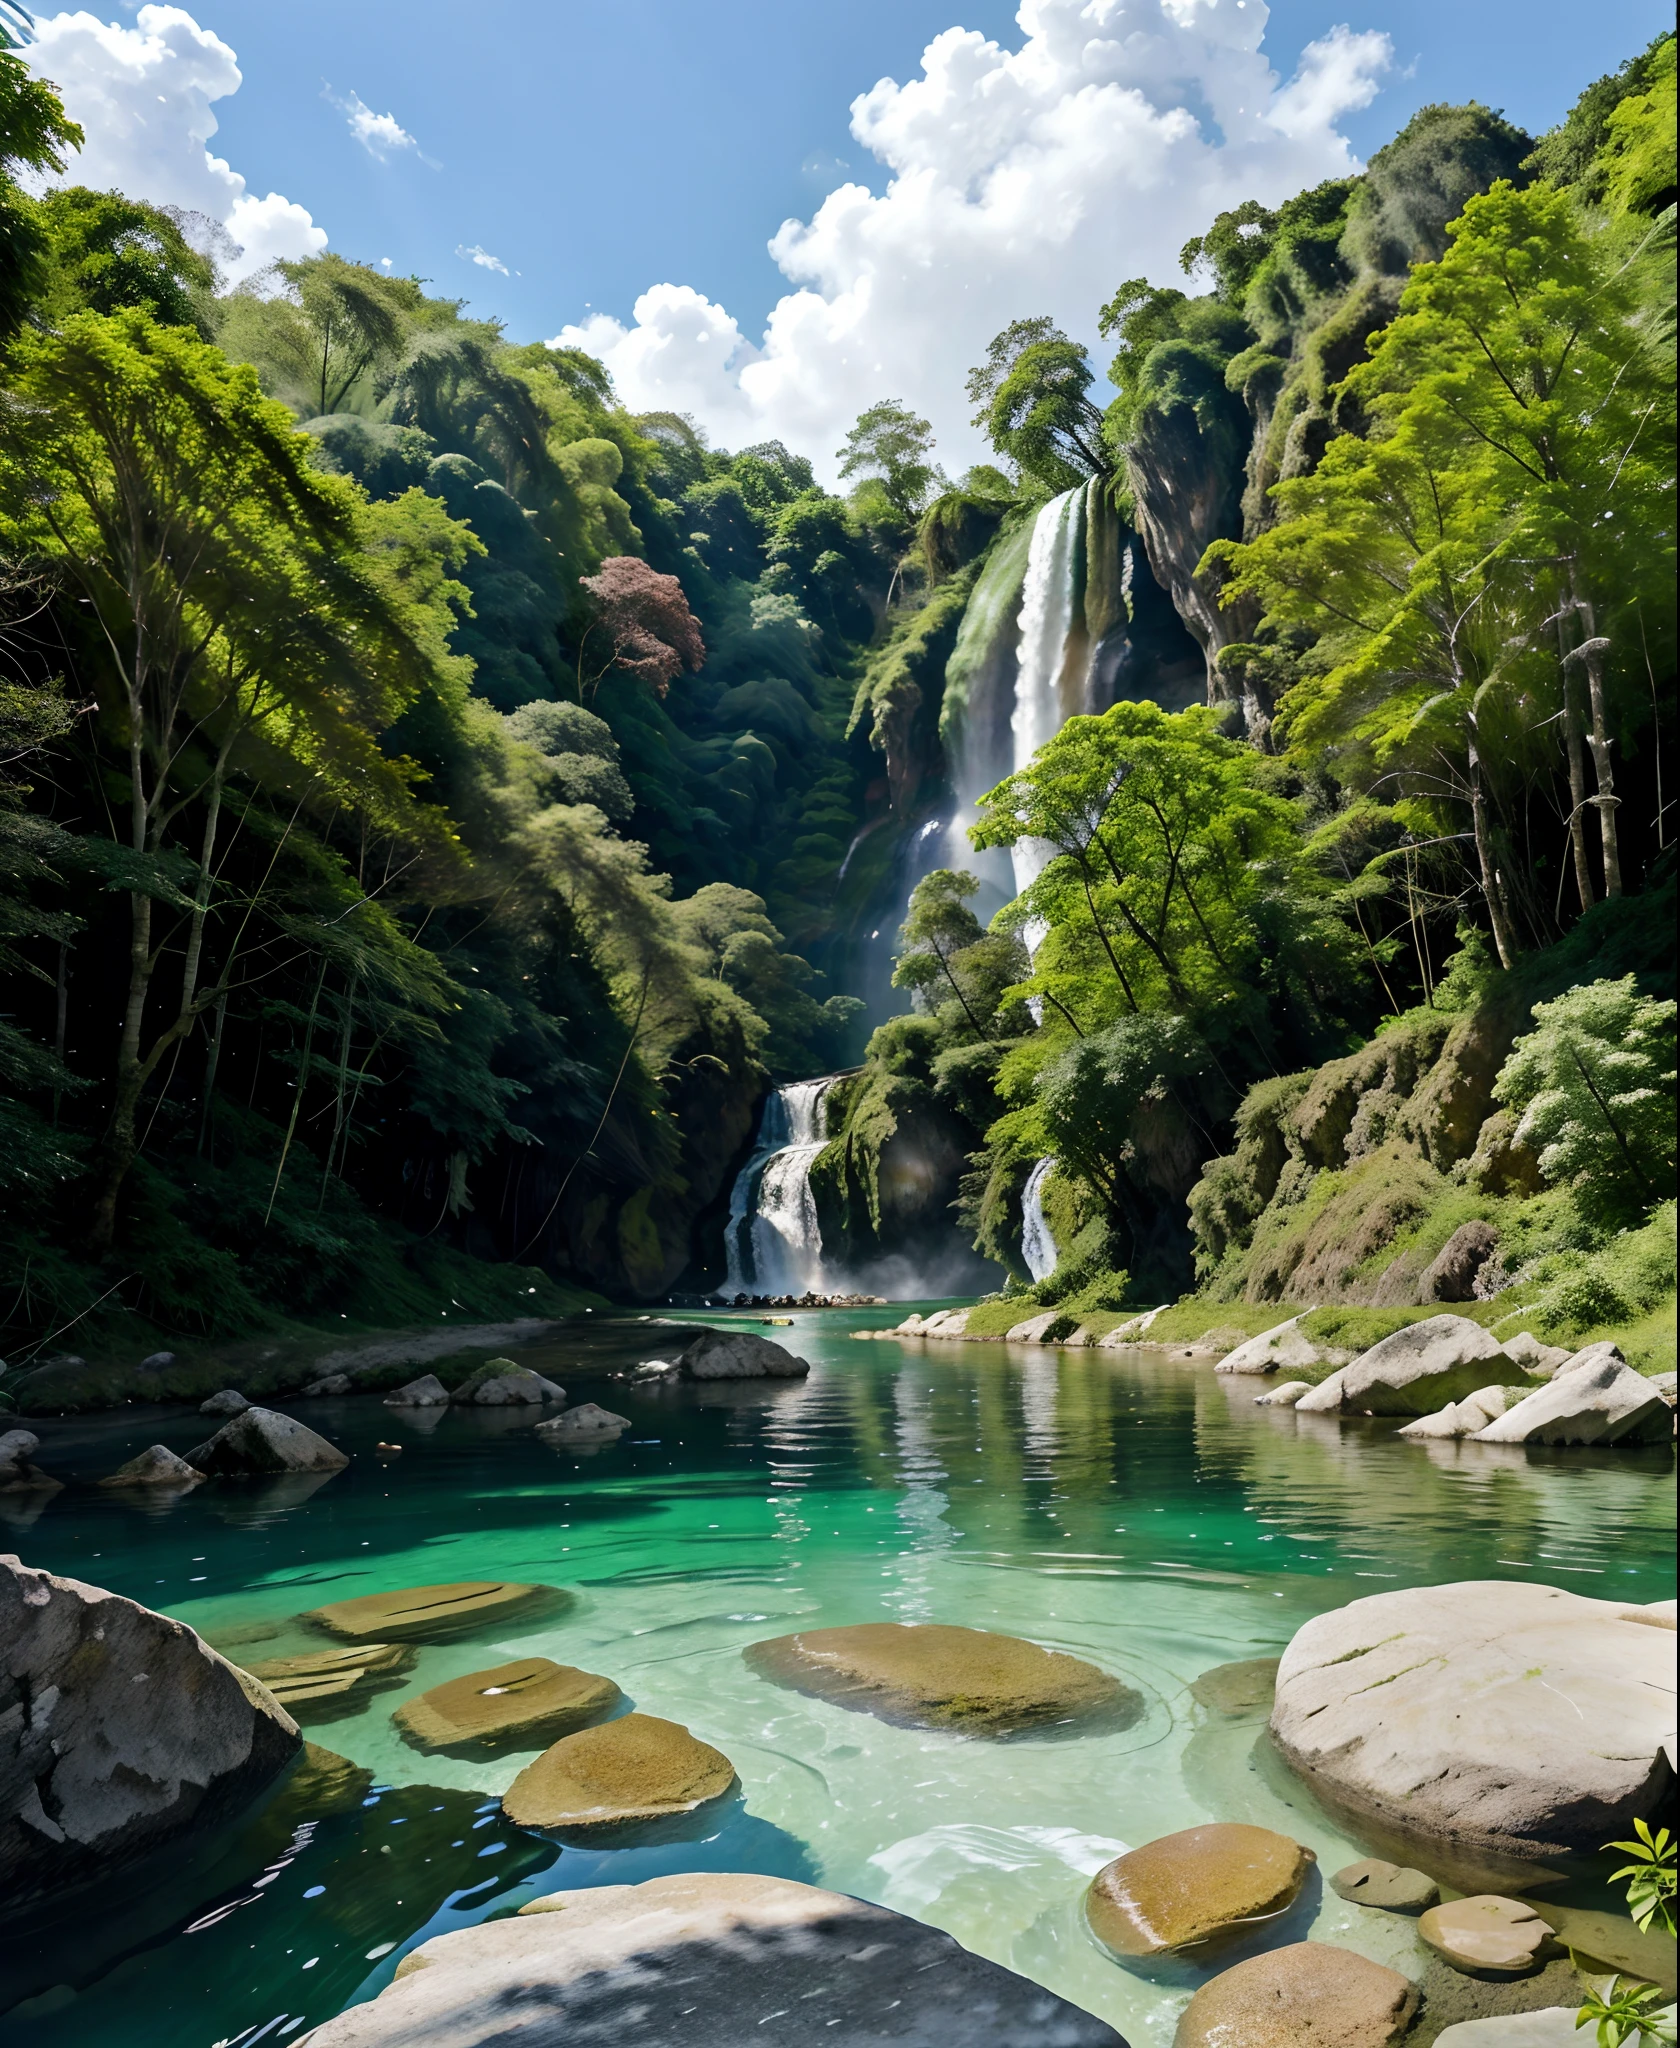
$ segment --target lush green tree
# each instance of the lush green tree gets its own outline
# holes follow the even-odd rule
[[[907,525],[914,521],[941,476],[931,457],[934,441],[931,425],[898,401],[883,400],[861,412],[838,453],[841,477],[860,476],[877,479],[896,514]]]
[[[38,202],[50,244],[52,283],[41,298],[41,317],[53,323],[80,309],[109,314],[128,307],[143,310],[163,324],[178,325],[209,333],[215,274],[213,263],[189,243],[178,220],[165,210],[112,193],[102,193],[75,186],[54,189]]]
[[[66,157],[81,147],[84,132],[68,118],[52,84],[36,78],[16,53],[29,17],[18,10],[0,15],[0,342],[14,334],[33,300],[46,287],[50,274],[50,238],[38,208],[17,185],[18,171],[53,176],[64,172]]]
[[[1546,1179],[1574,1186],[1585,1207],[1602,1220],[1626,1223],[1675,1192],[1676,1004],[1641,996],[1631,974],[1618,981],[1597,980],[1533,1008],[1534,1032],[1518,1039],[1495,1081],[1494,1097],[1519,1113],[1517,1138],[1537,1153]]]
[[[278,262],[273,269],[283,287],[278,292],[255,286],[235,295],[223,320],[228,342],[238,353],[255,344],[270,368],[277,391],[297,404],[305,418],[343,412],[353,392],[375,371],[393,367],[403,350],[419,295],[414,281],[389,276],[326,251],[319,255]]]
[[[1102,440],[1102,416],[1088,396],[1093,374],[1083,348],[1059,334],[1028,343],[1008,357],[1008,369],[997,381],[985,410],[984,428],[994,449],[1007,461],[1051,491],[1064,491],[1109,467]],[[995,351],[1007,338],[1007,333],[992,345]]]

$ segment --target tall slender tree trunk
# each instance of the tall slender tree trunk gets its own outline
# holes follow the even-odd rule
[[[1514,964],[1520,950],[1506,904],[1492,839],[1491,817],[1482,781],[1478,731],[1472,722],[1468,740],[1468,765],[1474,838],[1478,859],[1481,884],[1488,907],[1495,943],[1501,966],[1508,969]]]
[[[1588,807],[1584,744],[1575,684],[1571,667],[1566,663],[1563,672],[1564,719],[1571,808],[1569,830],[1575,877],[1582,910],[1589,908],[1595,900],[1587,844],[1586,811]]]
[[[1616,795],[1604,689],[1605,658],[1610,644],[1606,638],[1593,637],[1577,650],[1588,677],[1591,722],[1589,740],[1594,764],[1597,793],[1595,804],[1599,821],[1605,896],[1615,898],[1622,894],[1617,812],[1620,804]]]
[[[90,1235],[91,1248],[101,1256],[109,1251],[114,1240],[118,1200],[123,1182],[137,1152],[136,1117],[146,1074],[140,1054],[145,1009],[151,981],[152,899],[134,891],[129,896],[129,976],[115,1063],[112,1100],[102,1151],[99,1188],[94,1205]],[[150,809],[146,798],[143,658],[136,658],[128,686],[131,848],[140,857],[148,852]]]

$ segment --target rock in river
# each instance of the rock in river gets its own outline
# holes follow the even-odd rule
[[[1124,1956],[1147,1956],[1190,1947],[1231,1926],[1281,1914],[1292,1904],[1314,1859],[1312,1852],[1272,1830],[1245,1824],[1213,1823],[1159,1838],[1116,1858],[1096,1874],[1086,1894],[1085,1913],[1092,1931],[1107,1948]]]
[[[623,1697],[613,1680],[537,1657],[507,1663],[451,1680],[403,1703],[392,1716],[405,1740],[423,1751],[459,1750],[487,1755],[508,1748],[529,1748],[551,1743],[610,1712]]]
[[[440,1641],[513,1619],[528,1620],[537,1610],[550,1611],[571,1601],[560,1589],[540,1584],[498,1581],[468,1581],[420,1587],[358,1597],[309,1611],[301,1618],[335,1635],[352,1641],[395,1640]]]
[[[1495,1895],[1480,1895],[1452,1900],[1423,1912],[1417,1929],[1422,1940],[1454,1968],[1467,1972],[1506,1975],[1527,1974],[1553,1946],[1552,1929],[1528,1902]]]
[[[785,1879],[702,1872],[562,1893],[532,1901],[513,1917],[436,1936],[404,1958],[390,1987],[315,2030],[311,2048],[498,2048],[509,2041],[510,2015],[532,2016],[531,2038],[683,2048],[736,2048],[760,2040],[861,2048],[891,2041],[908,2048],[1126,2048],[1114,2028],[1007,1969],[967,1952],[949,1935],[881,1907]]]
[[[1201,1987],[1181,2015],[1173,2048],[1390,2048],[1401,2041],[1419,2004],[1416,1990],[1402,1974],[1345,1949],[1315,1942],[1302,1942],[1239,1963]]]
[[[295,1418],[253,1405],[233,1416],[213,1437],[186,1454],[187,1463],[205,1474],[232,1476],[264,1475],[300,1472],[331,1472],[343,1469],[351,1461],[342,1451]]]
[[[225,1418],[243,1413],[252,1405],[242,1393],[230,1388],[224,1389],[209,1397],[200,1404],[199,1412],[208,1416]]]
[[[634,1712],[598,1727],[584,1729],[555,1743],[517,1775],[503,1798],[503,1811],[514,1825],[571,1833],[590,1832],[687,1814],[729,1792],[737,1781],[730,1759],[677,1723]]]
[[[1418,1913],[1436,1904],[1439,1897],[1439,1885],[1425,1873],[1381,1859],[1366,1859],[1341,1868],[1329,1880],[1336,1895],[1351,1903],[1394,1912]]]
[[[583,1403],[536,1427],[535,1435],[550,1443],[586,1442],[595,1443],[616,1435],[631,1426],[628,1419],[605,1409],[594,1403]]]
[[[127,1462],[113,1474],[98,1483],[104,1488],[155,1487],[188,1489],[201,1483],[205,1474],[162,1445],[154,1444]]]
[[[746,1331],[708,1330],[696,1337],[679,1356],[677,1363],[684,1377],[697,1380],[779,1378],[805,1377],[810,1370],[808,1362],[776,1343]]]
[[[39,1438],[29,1430],[16,1429],[0,1434],[0,1491],[21,1493],[59,1491],[62,1485],[31,1462],[33,1454],[39,1447]]]
[[[1189,1690],[1200,1705],[1224,1714],[1239,1714],[1270,1706],[1274,1697],[1279,1661],[1276,1657],[1236,1661],[1212,1667],[1193,1680]]]
[[[1613,1344],[1591,1346],[1571,1359],[1548,1381],[1477,1432],[1478,1443],[1632,1445],[1670,1441],[1674,1431],[1674,1413],[1650,1382],[1627,1366]]]
[[[1267,1375],[1284,1368],[1303,1368],[1320,1364],[1326,1354],[1299,1328],[1303,1318],[1310,1310],[1236,1346],[1216,1367],[1216,1372],[1223,1375]]]
[[[1484,1327],[1465,1317],[1441,1314],[1404,1327],[1378,1342],[1296,1403],[1297,1412],[1333,1412],[1415,1416],[1430,1414],[1492,1382],[1529,1385],[1531,1379]]]
[[[494,1407],[517,1406],[539,1406],[548,1402],[564,1402],[565,1390],[541,1375],[506,1358],[489,1360],[469,1375],[453,1392],[450,1399],[458,1404]]]
[[[751,1669],[778,1684],[895,1722],[1000,1737],[1090,1717],[1131,1718],[1141,1706],[1138,1696],[1111,1675],[1075,1657],[1009,1636],[949,1625],[876,1623],[792,1634],[752,1644],[743,1654]]]
[[[1582,2044],[1594,2038],[1577,2030],[1577,2006],[1550,2006],[1539,2010],[1460,2021],[1445,2028],[1436,2038],[1435,2048],[1582,2048]]]
[[[1284,1755],[1331,1804],[1404,1839],[1530,1862],[1628,1836],[1635,1818],[1656,1819],[1675,1779],[1663,1746],[1673,1739],[1673,1642],[1644,1611],[1538,1584],[1471,1581],[1374,1595],[1309,1620],[1294,1636],[1282,1660],[1270,1728]]]
[[[398,1388],[385,1397],[385,1405],[395,1407],[423,1407],[444,1406],[449,1403],[449,1392],[434,1374],[425,1374]]]
[[[20,1912],[96,1879],[102,1884],[157,1850],[183,1856],[260,1794],[302,1748],[298,1727],[263,1688],[212,1650],[188,1627],[97,1587],[27,1568],[14,1556],[0,1557],[0,1697],[10,1709],[0,1715],[0,1892],[9,1924]]]
[[[369,1694],[398,1681],[414,1661],[414,1651],[404,1644],[368,1643],[350,1648],[283,1656],[248,1664],[245,1668],[289,1710],[303,1719],[319,1719],[358,1708]]]

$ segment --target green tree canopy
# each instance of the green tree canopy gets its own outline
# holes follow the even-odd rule
[[[878,479],[895,513],[907,526],[916,518],[941,475],[931,460],[934,439],[931,425],[897,400],[882,400],[860,413],[839,452],[841,477],[861,476]]]

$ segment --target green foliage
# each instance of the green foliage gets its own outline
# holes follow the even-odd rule
[[[1420,108],[1397,137],[1373,155],[1352,200],[1343,246],[1361,268],[1403,275],[1411,264],[1439,259],[1446,246],[1448,225],[1464,211],[1468,202],[1500,181],[1521,183],[1523,162],[1533,140],[1486,106],[1473,102],[1462,106],[1431,104]]]
[[[996,452],[1047,492],[1062,492],[1109,468],[1102,443],[1101,416],[1088,395],[1093,375],[1084,349],[1058,332],[1028,343],[1011,354],[1010,329],[991,344],[992,354],[1009,365],[992,390],[981,424]],[[983,387],[985,370],[971,374],[971,393]]]
[[[1602,203],[1608,185],[1606,154],[1611,118],[1624,101],[1644,99],[1657,81],[1661,66],[1673,62],[1674,33],[1668,30],[1654,38],[1646,50],[1625,61],[1617,70],[1594,81],[1580,94],[1563,122],[1540,139],[1524,168],[1558,186],[1572,186],[1582,200],[1590,204]]]
[[[837,452],[841,477],[864,476],[878,479],[894,511],[906,525],[912,524],[923,509],[931,490],[944,479],[930,458],[934,442],[931,425],[897,401],[884,400],[866,409],[849,430],[844,447]]]
[[[177,219],[164,210],[123,196],[74,186],[53,189],[37,202],[50,247],[51,283],[39,302],[38,317],[53,323],[80,309],[107,315],[129,308],[146,312],[162,324],[189,327],[206,334],[212,322],[213,263],[189,244]]]
[[[1632,1862],[1611,1874],[1609,1883],[1627,1882],[1628,1912],[1643,1932],[1655,1925],[1672,1939],[1676,1931],[1674,1902],[1677,1888],[1675,1839],[1665,1827],[1654,1833],[1642,1819],[1635,1819],[1635,1839],[1604,1845],[1632,1857]]]
[[[1663,1992],[1657,1986],[1634,1982],[1624,1983],[1618,1974],[1612,1976],[1604,1990],[1591,1989],[1576,2016],[1577,2029],[1594,2023],[1597,2048],[1625,2048],[1625,2043],[1650,2041],[1671,2044],[1675,2041],[1674,2006],[1671,2000],[1665,2005]]]
[[[1537,1153],[1546,1179],[1571,1184],[1585,1209],[1606,1221],[1626,1220],[1672,1194],[1675,1182],[1675,1004],[1641,997],[1630,974],[1619,981],[1598,980],[1533,1008],[1534,1032],[1517,1040],[1494,1085],[1495,1098],[1521,1114],[1516,1136]]]
[[[50,238],[38,208],[17,185],[18,171],[61,175],[67,157],[80,148],[84,131],[67,117],[53,85],[37,78],[15,53],[16,42],[10,22],[0,21],[0,343],[11,338],[50,278]]]

